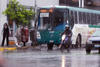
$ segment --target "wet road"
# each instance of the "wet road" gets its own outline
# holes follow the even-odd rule
[[[9,67],[100,67],[100,54],[98,54],[98,51],[92,51],[92,53],[88,55],[85,53],[85,49],[72,49],[70,53],[69,53],[66,51],[65,50],[62,54],[59,50],[48,51],[46,50],[40,50],[42,51],[38,50],[24,50],[18,51],[8,52],[4,52],[3,55],[6,59],[6,65],[4,66]]]

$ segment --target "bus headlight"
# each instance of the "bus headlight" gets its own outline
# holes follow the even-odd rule
[[[63,41],[66,37],[65,33],[63,36],[62,34],[62,39]]]
[[[92,41],[88,40],[87,39],[87,44],[92,44]]]
[[[41,39],[40,32],[37,31],[37,39]]]

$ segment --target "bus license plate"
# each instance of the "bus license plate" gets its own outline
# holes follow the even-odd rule
[[[55,41],[51,40],[50,40],[51,43]]]
[[[49,17],[49,13],[40,13],[40,17]]]
[[[100,45],[95,45],[95,47],[100,47]]]

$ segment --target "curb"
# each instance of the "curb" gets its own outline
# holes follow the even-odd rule
[[[8,51],[12,51],[17,50],[17,47],[0,47],[0,50],[1,52],[7,50]]]

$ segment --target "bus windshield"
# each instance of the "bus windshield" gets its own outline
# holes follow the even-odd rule
[[[67,10],[65,9],[61,9],[57,8],[59,9],[55,9],[54,16],[53,23],[52,27],[55,28],[59,28],[57,27],[61,28],[59,27],[65,23],[63,22],[67,22]]]
[[[41,29],[45,29],[50,28],[50,24],[51,26],[50,21],[50,13],[40,13],[40,24],[39,28]]]
[[[65,9],[58,8],[54,9],[52,13],[48,12],[40,12],[40,24],[39,29],[45,29],[43,30],[48,29],[53,29],[58,27],[62,25],[63,25],[63,23],[67,21],[67,12],[66,11],[68,10]]]

